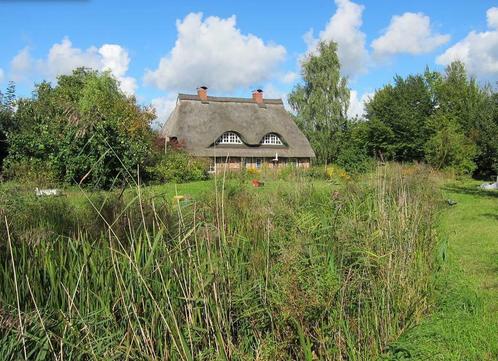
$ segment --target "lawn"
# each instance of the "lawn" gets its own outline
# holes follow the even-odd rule
[[[398,359],[436,360],[498,360],[498,191],[482,191],[478,188],[479,182],[473,181],[448,183],[442,187],[445,198],[457,201],[456,205],[447,208],[442,213],[438,230],[440,238],[447,243],[447,255],[448,261],[438,278],[438,293],[436,307],[433,314],[418,326],[406,333],[396,345]]]

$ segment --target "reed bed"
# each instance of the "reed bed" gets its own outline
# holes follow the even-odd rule
[[[126,201],[117,193],[98,198],[88,195],[88,204],[84,210],[73,208],[66,199],[51,200],[36,207],[16,207],[11,199],[3,203],[0,278],[0,359],[5,360],[301,360],[370,360],[381,356],[403,331],[415,324],[430,307],[440,248],[434,229],[440,199],[427,169],[388,165],[380,168],[366,181],[336,186],[320,186],[303,179],[285,183],[275,192],[248,188],[242,182],[217,180],[215,189],[200,199],[174,202],[144,196],[140,187]]]

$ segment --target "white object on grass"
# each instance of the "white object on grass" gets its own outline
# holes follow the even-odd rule
[[[35,187],[35,192],[36,196],[58,196],[62,195],[62,194],[61,190],[57,189],[40,189],[37,187],[36,189]]]
[[[497,176],[497,181],[494,183],[484,183],[480,185],[480,188],[486,190],[491,190],[498,189],[498,178]]]

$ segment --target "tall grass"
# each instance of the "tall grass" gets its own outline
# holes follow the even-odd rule
[[[140,189],[125,198],[110,193],[106,199],[88,197],[88,209],[73,209],[67,200],[58,200],[60,215],[64,221],[56,228],[42,216],[30,213],[30,208],[5,207],[3,233],[10,242],[0,245],[3,262],[0,266],[0,358],[7,360],[27,359],[80,360],[286,360],[290,359],[365,360],[379,356],[403,331],[420,318],[430,305],[434,273],[437,267],[437,242],[433,226],[439,200],[425,168],[410,169],[391,165],[380,168],[370,179],[340,187],[317,187],[308,180],[284,183],[274,192],[249,188],[235,181],[217,180],[217,189],[198,200],[171,204],[170,200],[146,199]],[[55,207],[50,210],[43,213],[52,220]]]

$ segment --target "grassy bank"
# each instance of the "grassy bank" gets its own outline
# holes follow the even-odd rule
[[[419,326],[411,330],[398,341],[395,346],[397,359],[426,360],[461,360],[469,361],[498,360],[498,192],[478,190],[479,182],[467,181],[446,184],[442,187],[445,197],[457,201],[456,205],[444,211],[441,216],[439,230],[440,237],[448,244],[447,261],[437,280],[437,288],[436,307],[432,315]]]
[[[69,198],[38,200],[39,204],[22,205],[22,199],[8,199],[4,207],[3,241],[0,250],[5,261],[0,268],[0,355],[2,359],[85,359],[258,360],[319,359],[367,360],[378,356],[409,327],[421,319],[431,304],[434,274],[439,267],[437,255],[440,251],[433,226],[440,200],[426,169],[390,165],[379,169],[367,181],[336,184],[299,179],[293,181],[269,183],[262,188],[252,188],[244,181],[217,181],[215,190],[207,189],[182,202],[172,203],[169,192],[161,201],[156,190],[139,189],[125,197],[112,193],[85,196],[87,203],[72,204]]]

